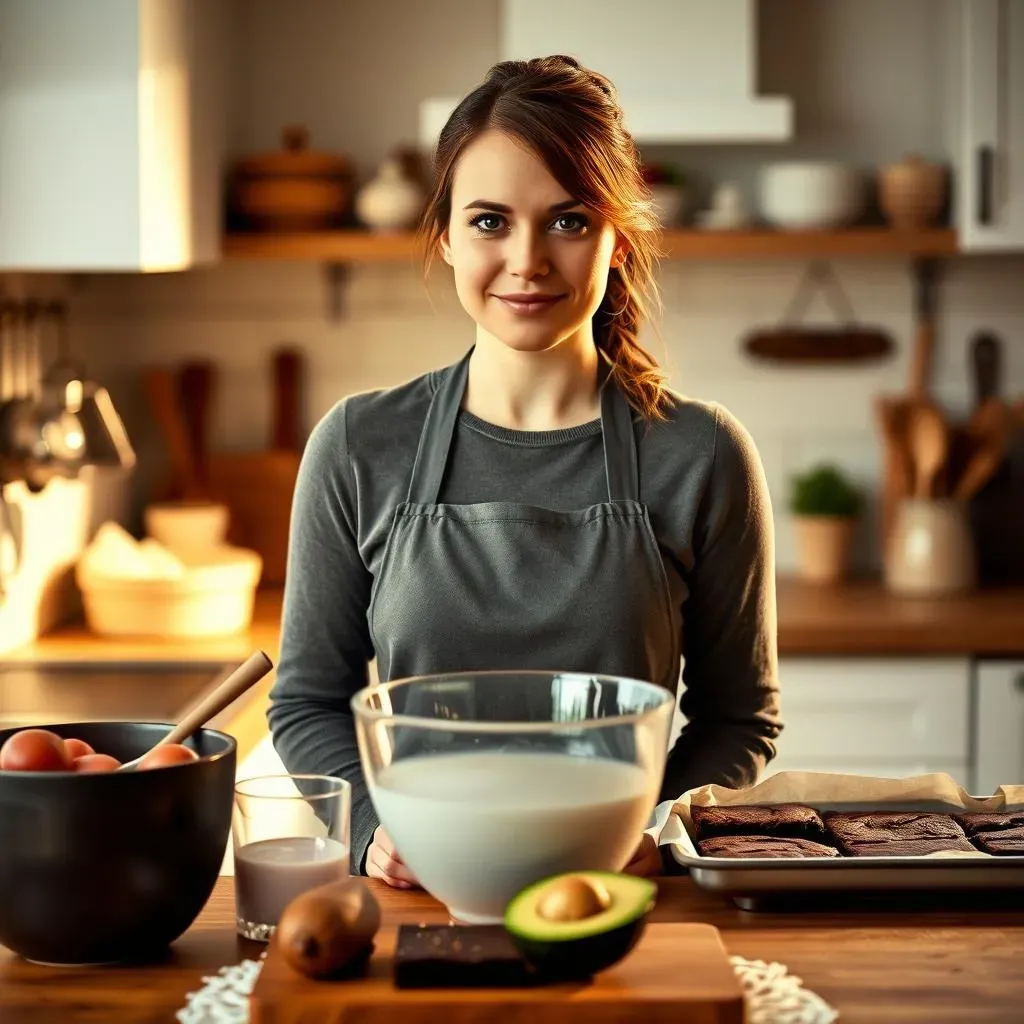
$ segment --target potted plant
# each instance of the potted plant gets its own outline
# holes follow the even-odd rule
[[[793,478],[790,507],[793,517],[799,560],[799,574],[803,579],[817,583],[833,583],[842,579],[846,572],[854,527],[861,511],[862,499],[859,491],[841,470],[830,464],[820,464]]]

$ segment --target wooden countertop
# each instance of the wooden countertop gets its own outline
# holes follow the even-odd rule
[[[910,655],[1021,656],[1024,652],[1024,585],[980,590],[970,594],[940,598],[911,598],[893,595],[877,580],[852,581],[836,587],[813,586],[794,579],[780,577],[777,586],[779,652],[781,656],[804,655],[858,655],[865,656]]]
[[[1024,586],[986,589],[955,598],[915,599],[892,595],[876,580],[851,581],[835,587],[813,586],[786,576],[777,581],[779,655],[948,655],[1024,656]],[[277,661],[282,590],[269,589],[258,592],[252,628],[235,636],[204,641],[124,640],[96,637],[80,624],[67,625],[0,658],[4,661],[107,659],[161,660],[171,658],[201,661],[241,659],[257,647]]]
[[[1020,966],[1024,959],[1024,910],[950,911],[897,910],[754,913],[741,910],[697,888],[686,878],[661,878],[654,920],[703,921],[719,928],[729,954],[781,963],[839,1011],[842,1024],[877,1024],[881,1022],[1020,1022],[1024,989]],[[189,993],[222,966],[258,958],[264,946],[239,938],[234,931],[233,878],[221,877],[203,913],[160,963],[121,968],[67,969],[31,965],[0,948],[0,1018],[7,1024],[98,1022],[121,1024],[172,1021]],[[370,881],[383,909],[383,924],[448,921],[444,908],[426,893],[393,890]]]

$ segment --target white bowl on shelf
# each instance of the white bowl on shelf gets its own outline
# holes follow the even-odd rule
[[[224,546],[202,551],[180,551],[176,554],[186,567],[179,577],[129,577],[108,572],[87,560],[81,560],[76,567],[76,581],[81,592],[87,625],[93,633],[110,636],[192,638],[228,635],[240,632],[251,625],[256,590],[262,570],[262,560],[258,553],[242,548]]]
[[[850,166],[835,161],[796,161],[767,164],[758,175],[759,209],[762,217],[774,227],[789,230],[825,230],[845,227],[856,221],[863,212],[865,200],[864,180],[860,172]]]

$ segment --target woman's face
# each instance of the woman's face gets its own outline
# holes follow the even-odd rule
[[[453,175],[450,223],[441,243],[444,259],[452,266],[459,300],[481,330],[516,351],[544,351],[591,329],[590,322],[604,295],[610,266],[620,262],[613,225],[582,205],[557,182],[539,157],[519,142],[493,129],[481,135],[463,151]]]

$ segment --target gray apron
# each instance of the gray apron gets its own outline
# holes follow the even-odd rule
[[[656,682],[675,693],[680,668],[680,640],[673,622],[668,580],[646,507],[639,501],[638,458],[630,406],[609,375],[601,383],[601,417],[608,500],[579,510],[561,511],[510,501],[457,505],[437,502],[467,380],[470,353],[445,373],[434,395],[425,420],[405,502],[398,506],[371,595],[369,625],[381,681],[416,675],[471,670],[525,669],[612,674]]]

